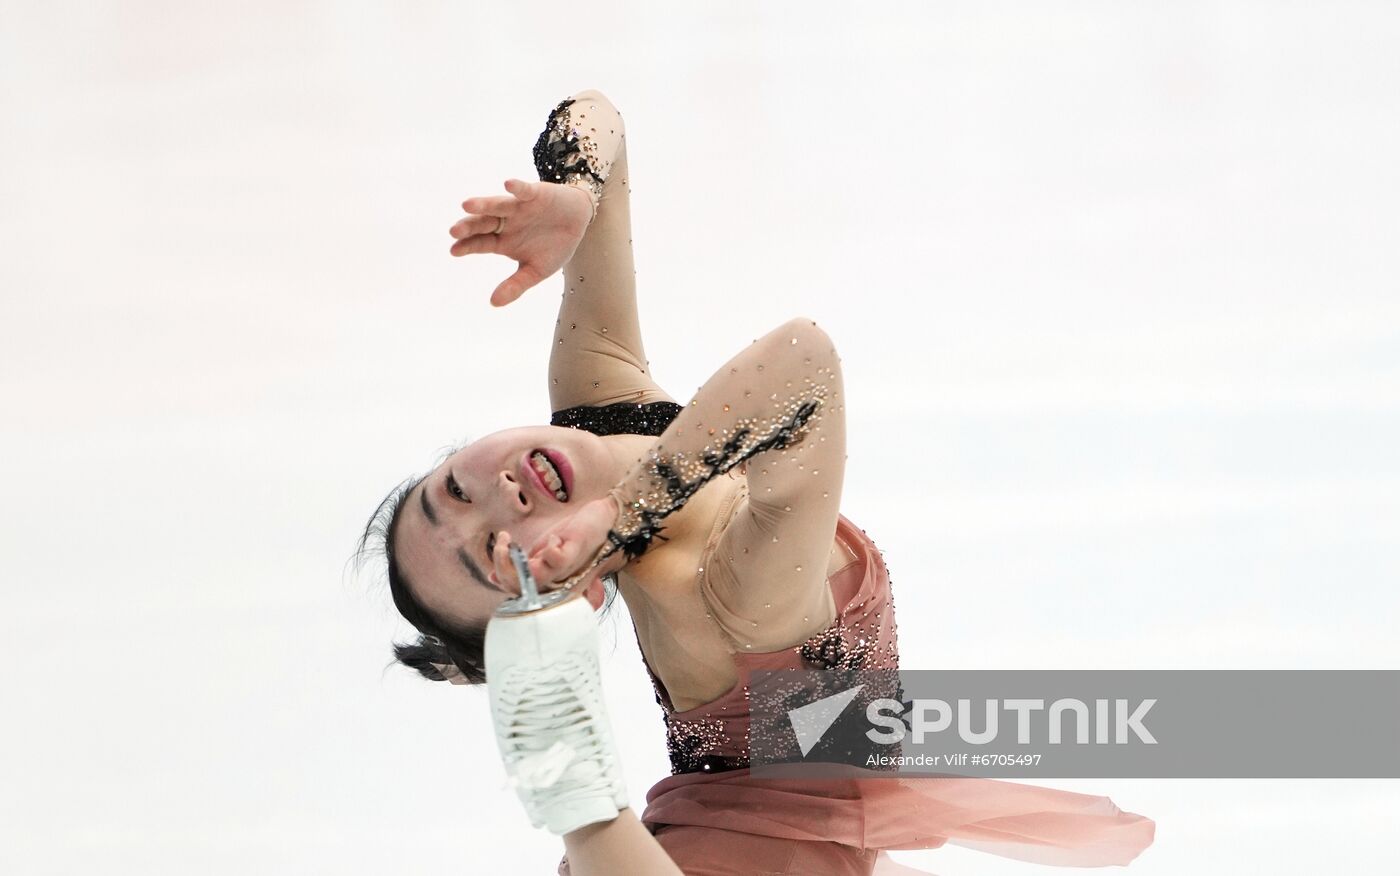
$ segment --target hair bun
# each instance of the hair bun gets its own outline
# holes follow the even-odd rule
[[[423,677],[433,681],[445,681],[461,685],[485,683],[485,673],[464,655],[454,654],[451,648],[438,638],[422,635],[415,644],[395,643],[393,649],[398,662],[415,670]]]

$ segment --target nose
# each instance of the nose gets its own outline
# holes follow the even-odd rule
[[[523,513],[527,513],[533,509],[533,504],[523,486],[517,479],[516,475],[508,469],[503,469],[500,473],[498,480],[502,498],[509,507],[513,507]]]

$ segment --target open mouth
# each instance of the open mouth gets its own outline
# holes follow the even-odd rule
[[[560,502],[567,502],[569,498],[568,465],[555,451],[537,449],[530,454],[529,461],[530,467],[537,476],[542,489],[551,494]]]

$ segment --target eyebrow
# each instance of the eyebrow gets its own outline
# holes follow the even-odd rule
[[[471,576],[478,582],[487,588],[505,592],[503,588],[490,582],[480,566],[476,563],[465,549],[459,547],[457,551],[458,559]],[[424,482],[420,494],[420,503],[424,514],[431,524],[436,527],[439,521],[435,512],[427,499],[427,486]]]
[[[460,561],[467,570],[478,582],[491,589],[502,590],[498,585],[492,584],[483,572],[481,568],[472,558],[464,548],[458,548],[458,557]]]
[[[427,486],[425,481],[420,491],[420,503],[425,516],[435,528],[439,523],[437,515],[431,506],[427,497]]]

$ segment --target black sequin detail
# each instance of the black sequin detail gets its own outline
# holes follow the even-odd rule
[[[852,648],[847,642],[845,632],[838,623],[811,637],[799,647],[799,653],[806,661],[829,670],[857,670],[863,667],[866,652],[863,647]],[[864,646],[866,640],[862,638],[860,645]]]
[[[568,109],[576,100],[564,99],[552,110],[547,120],[545,129],[541,132],[533,148],[533,158],[540,180],[562,184],[569,175],[586,176],[595,192],[600,192],[605,179],[589,163],[588,156],[583,153],[579,136],[571,127]]]
[[[634,559],[642,555],[649,549],[653,540],[669,541],[666,536],[660,535],[664,528],[662,525],[647,526],[631,537],[625,538],[613,530],[609,530],[607,537],[612,547],[608,554],[621,550],[628,557]]]
[[[682,471],[682,463],[674,457],[663,457],[654,453],[650,465],[653,481],[666,495],[650,503],[637,502],[623,511],[626,522],[622,534],[612,529],[607,536],[612,546],[603,556],[622,550],[630,559],[643,555],[662,530],[661,520],[680,508],[705,484],[758,454],[771,449],[784,449],[800,440],[805,426],[822,403],[817,399],[809,399],[796,405],[787,419],[776,423],[757,438],[754,429],[748,426],[737,428],[718,451],[708,450],[702,452],[695,468],[700,470],[698,476],[687,478]]]
[[[581,405],[554,412],[551,419],[551,425],[575,428],[601,435],[630,434],[660,436],[680,412],[683,406],[673,402],[659,401],[648,403],[636,403],[624,402],[600,406]]]
[[[700,772],[722,772],[746,768],[750,765],[746,754],[726,755],[714,753],[714,749],[725,740],[724,725],[719,720],[701,720],[667,725],[667,747],[673,774]]]

